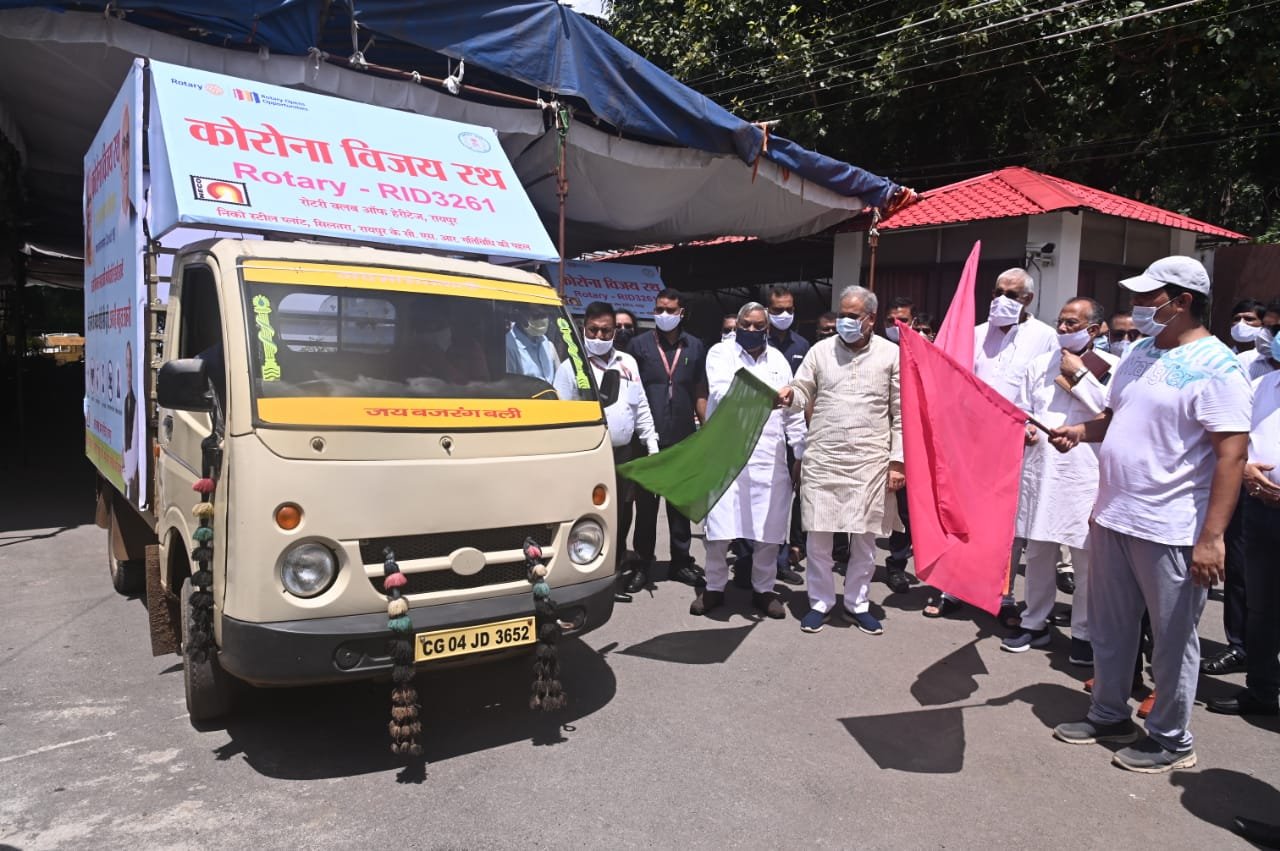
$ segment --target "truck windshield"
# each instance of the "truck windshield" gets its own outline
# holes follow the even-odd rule
[[[404,270],[381,270],[255,261],[242,267],[255,402],[260,421],[287,424],[430,428],[499,427],[597,422],[601,417],[594,386],[568,316],[549,287]]]

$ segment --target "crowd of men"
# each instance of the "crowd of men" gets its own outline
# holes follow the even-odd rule
[[[1121,283],[1132,306],[1108,315],[1096,300],[1078,296],[1061,305],[1052,326],[1031,314],[1036,282],[1024,269],[1008,269],[993,284],[988,319],[975,328],[973,373],[1047,429],[1047,435],[1028,423],[1014,546],[1001,619],[1009,629],[1001,648],[1015,654],[1049,645],[1057,590],[1072,594],[1070,662],[1093,668],[1092,705],[1086,719],[1056,727],[1055,738],[1071,744],[1124,743],[1112,761],[1128,770],[1155,774],[1196,764],[1190,724],[1198,675],[1247,671],[1247,686],[1234,697],[1209,701],[1210,712],[1276,716],[1280,689],[1280,579],[1273,560],[1280,529],[1280,300],[1236,304],[1228,341],[1207,331],[1211,279],[1191,257],[1168,257]],[[724,317],[720,339],[709,345],[685,330],[686,298],[670,288],[655,298],[652,333],[636,334],[636,316],[597,301],[586,309],[584,338],[595,375],[614,368],[622,376],[620,398],[605,410],[618,461],[667,448],[693,433],[720,405],[737,371],[745,368],[779,391],[777,402],[744,469],[705,519],[706,565],[699,568],[690,554],[690,521],[671,505],[665,507],[671,547],[669,578],[697,589],[689,613],[699,616],[725,605],[730,584],[750,590],[752,605],[768,618],[785,618],[775,581],[806,585],[810,610],[799,620],[802,631],[816,634],[835,612],[869,636],[884,632],[867,605],[879,541],[887,544],[886,583],[897,594],[911,587],[905,570],[910,553],[899,399],[898,321],[932,341],[935,323],[902,297],[882,311],[875,293],[854,285],[839,293],[838,310],[818,317],[813,343],[796,334],[794,298],[784,286]],[[623,572],[617,599],[627,601],[653,580],[659,496],[641,491],[623,494],[617,547]],[[1201,661],[1197,626],[1211,586],[1224,581],[1227,649]],[[1156,687],[1139,708],[1146,735],[1133,723],[1130,699],[1142,684],[1144,649]],[[963,606],[959,600],[938,593],[923,612],[938,618]],[[1024,605],[1015,605],[1013,579],[1025,557]],[[571,374],[562,366],[556,388],[571,395]],[[834,575],[843,573],[843,602],[837,597]]]

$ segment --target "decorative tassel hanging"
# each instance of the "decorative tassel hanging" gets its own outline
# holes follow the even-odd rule
[[[552,599],[550,587],[545,580],[548,570],[540,546],[531,538],[527,538],[522,545],[534,599],[537,640],[534,665],[535,678],[532,687],[530,702],[531,709],[550,712],[561,708],[568,702],[561,683],[557,646],[560,630],[556,605]]]
[[[392,660],[392,679],[394,684],[391,697],[391,720],[388,725],[391,742],[391,752],[396,755],[419,757],[423,752],[419,740],[421,729],[418,695],[413,685],[415,674],[412,638],[412,621],[408,614],[409,606],[400,589],[407,585],[407,580],[396,563],[394,553],[390,548],[384,548],[384,590],[388,598],[388,627],[392,634],[389,644],[389,654]]]
[[[211,590],[213,582],[212,568],[214,531],[213,527],[214,509],[213,500],[221,464],[221,447],[216,430],[202,441],[202,477],[193,484],[193,490],[201,495],[201,501],[194,506],[193,514],[199,525],[191,534],[197,545],[191,550],[191,561],[197,567],[190,579],[193,589],[190,599],[190,618],[192,626],[189,638],[188,657],[198,665],[206,662],[214,648],[213,631],[213,595]]]

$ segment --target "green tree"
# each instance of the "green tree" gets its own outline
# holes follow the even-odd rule
[[[809,3],[768,0],[614,0],[612,28],[619,39],[748,120],[778,120],[777,133],[920,189],[1012,164],[1021,164],[1160,205],[1265,238],[1280,239],[1280,7],[1280,0],[1056,0],[1050,4],[1020,0],[926,3],[919,0]]]

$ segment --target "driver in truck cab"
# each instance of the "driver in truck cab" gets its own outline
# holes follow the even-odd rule
[[[520,304],[516,311],[512,327],[506,338],[506,371],[510,374],[523,375],[543,380],[549,385],[553,384],[559,361],[555,347],[548,335],[551,328],[551,312],[536,304]]]

